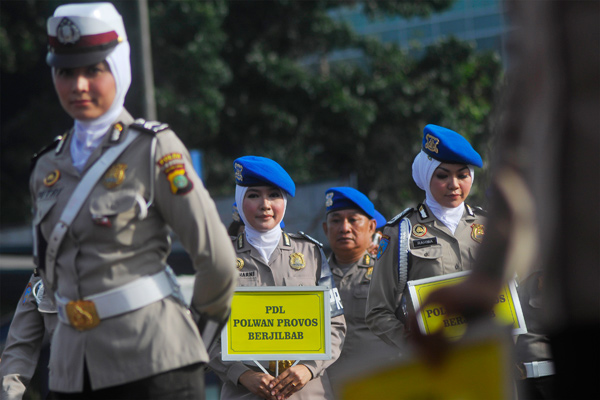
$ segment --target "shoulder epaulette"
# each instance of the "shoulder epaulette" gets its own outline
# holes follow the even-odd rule
[[[386,223],[386,226],[390,226],[395,224],[401,219],[410,215],[415,211],[414,208],[407,208],[402,212],[391,219]]]
[[[318,246],[322,248],[323,246],[323,244],[317,240],[308,235],[302,231],[298,231],[298,234],[290,234],[291,237],[298,238],[303,238],[308,240],[312,242]]]
[[[473,215],[473,211],[474,211],[478,214],[480,214],[484,216],[487,216],[488,212],[480,207],[478,206],[476,206],[472,207],[466,204],[467,210],[470,210],[469,214]]]
[[[66,138],[66,134],[64,135],[60,135],[55,137],[53,141],[53,142],[48,145],[47,145],[42,148],[32,156],[30,167],[30,172],[33,171],[33,170],[38,159],[44,154],[51,150],[55,149],[59,150],[60,149],[59,144]]]
[[[141,118],[134,121],[129,127],[152,134],[156,134],[169,128],[168,124],[155,121],[147,121]]]

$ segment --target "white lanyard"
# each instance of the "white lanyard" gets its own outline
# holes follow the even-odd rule
[[[68,229],[97,182],[104,173],[131,143],[139,136],[139,132],[134,130],[129,130],[127,137],[119,144],[107,150],[94,164],[83,177],[75,189],[65,207],[57,224],[55,225],[48,241],[45,257],[45,270],[46,278],[50,286],[54,288],[54,268],[59,248]]]

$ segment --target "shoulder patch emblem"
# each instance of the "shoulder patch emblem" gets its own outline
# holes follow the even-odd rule
[[[413,227],[412,232],[413,236],[420,237],[424,236],[427,232],[427,227],[421,224],[417,224]]]
[[[472,229],[471,236],[473,240],[479,243],[481,243],[483,239],[485,233],[484,229],[484,225],[480,224],[473,224],[471,225]]]
[[[300,270],[306,267],[306,263],[304,259],[304,255],[301,253],[294,253],[290,255],[290,266],[295,270]]]
[[[59,180],[60,176],[60,170],[56,169],[50,173],[44,178],[43,183],[46,187],[50,187],[52,186]]]
[[[389,244],[390,240],[390,236],[386,235],[383,235],[379,243],[379,247],[377,255],[377,260],[379,260],[386,250]]]
[[[25,290],[23,296],[22,304],[25,304],[28,298],[32,291],[32,284],[30,281],[27,285]]]
[[[168,166],[172,163],[177,162],[179,162],[183,160],[183,156],[181,153],[177,153],[173,152],[175,153],[170,153],[164,156],[160,159],[157,161],[157,165],[162,168]]]
[[[172,194],[183,195],[189,193],[193,188],[193,183],[189,179],[184,164],[176,164],[166,168],[164,171],[170,184]]]
[[[109,169],[105,174],[103,178],[103,185],[108,189],[112,189],[122,184],[125,178],[125,171],[128,167],[127,164],[119,163],[112,165]]]

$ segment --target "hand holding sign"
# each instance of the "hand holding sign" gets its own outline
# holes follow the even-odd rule
[[[312,373],[304,364],[299,364],[287,369],[270,383],[271,390],[271,394],[279,400],[286,399],[304,387],[312,378]]]

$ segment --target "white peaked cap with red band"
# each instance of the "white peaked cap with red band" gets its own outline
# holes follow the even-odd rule
[[[58,7],[55,11],[53,16],[48,19],[47,29],[49,44],[46,62],[52,67],[65,68],[72,68],[90,65],[103,61],[119,44],[127,40],[127,37],[122,17],[116,9],[113,4],[107,2],[97,3],[69,4]]]

